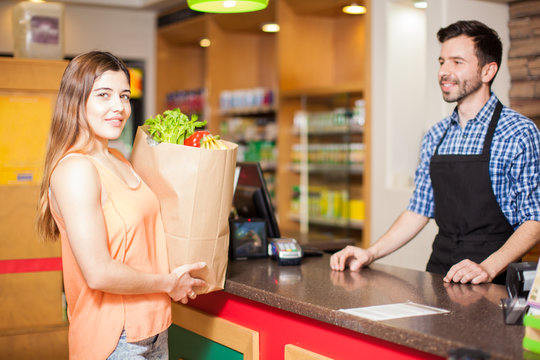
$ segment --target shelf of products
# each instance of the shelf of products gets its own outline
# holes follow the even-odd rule
[[[276,169],[277,153],[276,143],[277,137],[277,127],[275,119],[275,110],[273,100],[273,90],[260,88],[251,89],[227,90],[220,93],[220,112],[222,116],[220,123],[220,135],[225,139],[239,144],[237,161],[260,162],[263,170],[272,171]]]
[[[303,144],[294,144],[292,151],[292,160],[291,169],[294,171],[301,171],[301,163],[305,153],[307,157],[308,170],[310,173],[321,172],[344,172],[358,174],[362,174],[363,170],[363,164],[365,156],[364,143],[331,143],[329,144],[310,144],[306,146]]]
[[[189,115],[192,114],[196,114],[201,117],[204,109],[204,89],[193,89],[191,90],[180,90],[172,91],[166,94],[166,105],[167,109],[171,109],[180,108],[182,112]]]
[[[259,87],[257,88],[230,90],[225,90],[220,93],[220,111],[222,115],[248,115],[271,114],[275,113],[273,90]]]
[[[296,140],[292,145],[290,171],[299,173],[299,184],[293,185],[289,213],[289,219],[300,223],[301,230],[308,233],[325,232],[335,233],[337,237],[360,236],[353,233],[361,233],[365,219],[365,204],[362,194],[362,180],[364,171],[365,147],[363,140],[363,129],[365,122],[365,108],[361,93],[348,93],[341,96],[334,95],[313,97],[305,96],[301,97],[301,108],[294,113],[292,133]],[[326,111],[325,107],[332,108]]]
[[[259,162],[263,171],[268,190],[275,206],[275,191],[277,160],[277,127],[275,119],[276,115],[273,99],[273,91],[265,88],[227,90],[220,93],[220,112],[222,116],[220,123],[220,134],[223,139],[237,143],[238,149],[237,162]]]
[[[309,223],[317,225],[321,225],[344,228],[349,227],[353,229],[360,230],[364,227],[365,211],[365,205],[363,200],[359,199],[351,199],[347,190],[325,186],[308,186],[308,209]],[[301,210],[300,197],[301,197],[300,186],[293,186],[293,197],[291,201],[291,207],[289,215],[292,221],[303,221],[300,217]]]

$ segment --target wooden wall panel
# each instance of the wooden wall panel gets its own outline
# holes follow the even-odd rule
[[[205,72],[204,64],[205,54],[204,49],[196,45],[182,45],[168,44],[164,36],[158,36],[157,43],[157,73],[156,113],[161,113],[167,109],[166,104],[166,97],[167,93],[180,90],[192,90],[204,88],[204,70]]]
[[[259,78],[258,85],[269,88],[277,91],[278,87],[277,66],[277,55],[276,38],[277,34],[263,34],[259,36],[258,53],[259,51]]]
[[[22,59],[0,58],[0,66],[2,77],[0,84],[0,89],[21,90],[33,90],[43,92],[56,92],[58,91],[62,75],[67,64],[67,61],[62,61],[30,59]]]
[[[0,208],[0,233],[2,236],[0,243],[0,260],[57,257],[61,256],[60,242],[46,244],[40,241],[36,232],[35,221],[37,203],[39,191],[38,185],[10,185],[8,186],[0,186],[0,196],[3,204]]]
[[[184,305],[177,303],[172,303],[172,319],[174,324],[201,336],[228,347],[243,354],[245,360],[259,360],[259,334],[258,332],[217,316],[211,315]]]
[[[299,347],[292,344],[286,344],[284,351],[284,360],[332,360],[332,359],[324,356]]]
[[[211,18],[208,22],[208,36],[213,44],[207,49],[208,53],[206,60],[206,87],[208,103],[210,111],[209,122],[209,128],[212,133],[220,133],[219,128],[221,117],[219,112],[220,106],[220,95],[222,91],[254,88],[259,87],[272,87],[275,83],[275,64],[271,65],[271,60],[274,56],[273,39],[265,35],[225,31]]]
[[[69,360],[67,343],[68,333],[68,327],[65,325],[61,327],[51,327],[45,331],[41,331],[22,334],[17,334],[6,336],[0,336],[0,359],[35,360],[35,359],[44,360]]]
[[[289,218],[291,201],[293,192],[291,186],[300,184],[300,174],[290,171],[289,167],[292,162],[292,156],[291,156],[293,145],[299,139],[292,136],[292,120],[296,111],[302,107],[298,98],[282,98],[280,101],[280,109],[277,120],[278,122],[278,140],[277,144],[278,148],[279,160],[277,171],[277,176],[280,188],[276,193],[277,197],[277,213],[280,229],[284,237],[288,233],[293,233],[298,232],[299,226],[297,221],[293,221]]]
[[[42,272],[7,274],[0,275],[0,306],[2,310],[0,314],[0,336],[17,330],[34,329],[54,325],[56,326],[65,324],[63,312],[62,287],[62,274],[58,271]]]
[[[308,16],[297,16],[286,2],[280,2],[278,10],[278,20],[281,26],[278,44],[280,91],[288,91],[298,89],[318,88],[331,86],[334,78],[333,65],[335,55],[333,49],[333,22],[332,18]]]
[[[365,89],[366,63],[367,59],[366,46],[366,40],[367,36],[364,18],[349,15],[340,17],[334,24],[334,34],[335,72],[334,84],[345,87]]]
[[[38,182],[32,183],[21,183],[0,186],[0,197],[2,204],[0,211],[0,271],[0,340],[0,358],[21,359],[67,359],[67,323],[64,319],[62,293],[62,275],[60,271],[28,272],[28,269],[18,269],[14,272],[5,264],[15,260],[39,261],[40,258],[58,258],[61,252],[59,242],[51,244],[44,244],[39,241],[35,226],[36,211],[39,188]],[[0,92],[4,95],[23,95],[49,98],[51,102],[50,110],[41,114],[41,118],[33,121],[39,121],[47,125],[40,127],[42,133],[26,133],[20,142],[35,142],[37,138],[44,139],[48,136],[48,129],[61,79],[67,62],[61,61],[26,59],[0,58]],[[35,157],[36,164],[42,164],[44,153],[36,150]],[[26,113],[22,112],[15,118],[24,119]]]

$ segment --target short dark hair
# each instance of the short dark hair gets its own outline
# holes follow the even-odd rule
[[[444,42],[455,37],[462,35],[472,38],[475,45],[475,52],[481,67],[489,63],[494,62],[496,63],[498,68],[500,68],[502,57],[502,43],[496,31],[490,28],[481,22],[474,20],[469,20],[467,21],[458,21],[444,28],[441,28],[437,33],[437,37],[440,43]]]

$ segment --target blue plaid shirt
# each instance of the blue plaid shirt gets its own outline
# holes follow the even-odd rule
[[[540,177],[540,132],[534,123],[529,119],[504,106],[492,140],[489,168],[492,187],[497,201],[504,215],[515,229],[528,220],[540,221],[540,189],[539,185]],[[484,140],[493,113],[498,100],[494,93],[473,120],[468,121],[464,129],[460,128],[457,110],[431,128],[423,138],[420,157],[420,161],[415,174],[415,188],[407,209],[430,218],[434,218],[434,205],[433,192],[429,169],[431,157],[434,153],[436,147],[448,127],[448,132],[439,149],[439,154],[458,154],[473,155],[482,153]]]

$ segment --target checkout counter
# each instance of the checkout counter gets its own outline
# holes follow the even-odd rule
[[[333,272],[329,266],[329,254],[318,257],[303,258],[300,266],[280,266],[270,258],[229,261],[225,290],[199,296],[187,305],[173,304],[173,324],[169,336],[171,358],[190,358],[184,353],[196,345],[194,340],[181,340],[186,333],[214,344],[220,344],[235,354],[213,358],[274,360],[317,359],[466,359],[449,355],[461,351],[473,351],[486,357],[467,357],[467,359],[537,359],[536,355],[525,352],[522,347],[524,328],[519,325],[505,325],[500,300],[509,296],[504,286],[492,284],[473,285],[443,283],[442,275],[374,263],[360,272]],[[399,318],[380,321],[369,320],[338,310],[409,302],[449,310],[445,313]]]

